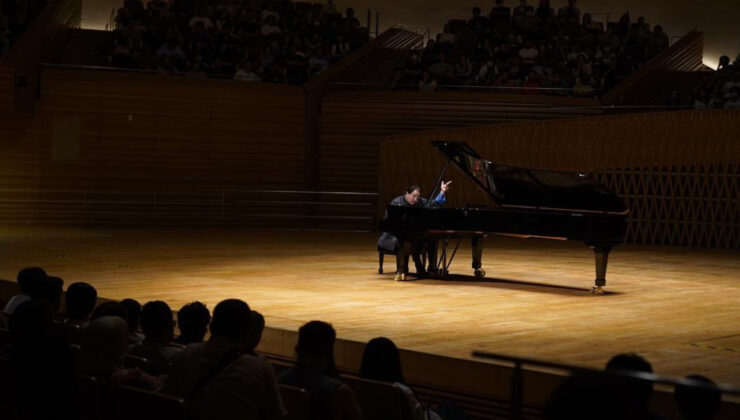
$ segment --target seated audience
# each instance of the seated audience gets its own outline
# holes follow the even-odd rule
[[[280,394],[274,370],[267,362],[256,356],[247,353],[250,342],[250,327],[252,311],[245,302],[235,299],[229,299],[219,303],[214,309],[210,327],[211,337],[207,342],[188,345],[175,359],[163,391],[170,394],[184,398],[191,402],[196,418],[236,419],[255,418],[268,420],[278,419],[286,413]]]
[[[64,282],[61,278],[53,276],[44,276],[46,277],[40,278],[33,288],[31,297],[34,299],[40,299],[45,300],[51,303],[53,307],[55,316],[56,319],[61,303],[61,297],[63,293],[63,286]]]
[[[183,2],[151,2],[147,8],[128,1],[117,11],[113,42],[109,55],[109,61],[113,66],[120,67],[156,70],[165,74],[185,74],[197,77],[226,77],[244,81],[261,81],[301,84],[369,41],[367,30],[362,28],[352,9],[348,8],[343,18],[332,5],[315,4],[311,7],[297,7],[297,3],[287,1],[275,2],[231,2],[227,5],[200,5],[194,13],[192,3],[185,7]]]
[[[523,89],[514,89],[523,86],[526,93],[563,95],[598,96],[618,83],[669,46],[669,38],[657,24],[652,32],[643,17],[631,25],[628,14],[622,17],[620,25],[604,27],[602,23],[593,21],[591,14],[585,13],[582,18],[575,0],[570,0],[555,13],[548,0],[541,0],[536,9],[524,0],[514,9],[513,15],[503,0],[497,0],[487,19],[480,15],[480,8],[474,8],[472,17],[467,21],[451,20],[445,27],[445,32],[437,37],[439,42],[430,41],[420,52],[422,59],[420,68],[408,62],[406,69],[418,78],[426,69],[430,74],[430,81],[419,82],[419,90],[457,89],[461,86],[495,86],[494,92],[520,93]],[[450,72],[447,64],[467,61],[471,64],[456,67]],[[395,90],[399,84],[395,82],[390,87]]]
[[[24,302],[30,300],[35,291],[36,286],[40,281],[46,277],[46,273],[43,269],[36,267],[29,267],[19,271],[16,278],[21,292],[21,294],[13,296],[7,303],[2,311],[7,315],[11,315],[15,309]]]
[[[49,418],[68,419],[76,419],[76,390],[73,363],[73,354],[62,330],[54,326],[53,321],[55,306],[47,300],[32,299],[21,304],[14,310],[9,323],[12,342],[9,354],[11,361],[7,377],[1,379],[13,385],[9,387],[9,400],[17,418],[26,419],[45,419]]]
[[[320,321],[312,321],[303,325],[298,332],[298,342],[296,348],[296,366],[283,372],[279,376],[280,383],[309,390],[313,412],[318,413],[318,419],[349,419],[361,419],[361,412],[355,401],[355,395],[351,388],[339,380],[334,358],[335,331],[330,324]]]
[[[87,326],[91,314],[95,306],[97,298],[97,292],[95,288],[87,283],[78,282],[70,285],[67,290],[66,295],[66,312],[67,317],[66,324],[75,325],[83,328]]]
[[[690,385],[677,385],[674,391],[675,400],[681,414],[682,420],[709,420],[714,419],[721,403],[721,392],[716,389],[716,384],[711,380],[703,376],[697,375],[691,375],[686,377],[686,379],[692,381],[694,386]]]
[[[128,325],[128,312],[125,306],[118,302],[108,301],[109,302],[104,302],[97,306],[93,311],[90,317],[90,321],[91,321],[104,316],[116,316],[124,320]]]
[[[633,417],[627,406],[622,402],[621,390],[609,376],[595,373],[576,373],[563,381],[550,398],[546,406],[544,416],[545,420],[613,420],[638,419],[638,417]]]
[[[385,337],[378,337],[370,340],[366,346],[362,358],[362,363],[360,368],[359,375],[362,378],[391,383],[397,388],[402,391],[410,410],[412,420],[441,420],[441,418],[434,410],[425,410],[422,406],[411,388],[405,384],[401,366],[399,351],[395,344],[389,339]]]
[[[250,318],[249,337],[247,340],[246,349],[247,353],[254,355],[256,355],[256,349],[261,339],[265,326],[265,320],[262,314],[253,310]]]
[[[158,390],[164,382],[165,376],[153,376],[146,373],[137,368],[128,369],[123,366],[125,356],[128,349],[128,327],[125,321],[117,316],[103,316],[90,322],[87,328],[83,330],[80,345],[80,349],[77,359],[77,372],[107,381],[111,385],[122,384],[152,390]]]
[[[139,344],[144,340],[144,336],[140,328],[141,306],[139,302],[134,299],[128,298],[122,300],[120,303],[126,311],[129,330],[129,341],[131,345]]]
[[[729,56],[722,56],[719,61],[717,70],[713,72],[707,72],[703,80],[694,90],[689,103],[695,109],[714,109],[718,108],[735,109],[740,108],[740,55],[734,64],[730,64]]]
[[[141,316],[141,325],[144,335],[144,340],[139,344],[133,345],[129,351],[131,355],[147,359],[148,362],[146,371],[151,374],[157,375],[166,373],[175,357],[182,351],[182,347],[176,346],[171,344],[174,334],[174,328],[175,324],[172,312],[169,306],[163,301],[152,301],[145,304],[142,309]]]
[[[196,301],[185,305],[177,312],[177,323],[180,331],[180,335],[174,342],[184,345],[203,342],[205,335],[206,335],[211,318],[210,312],[206,306],[200,302]]]
[[[653,390],[653,382],[635,378],[620,378],[612,379],[619,393],[622,398],[622,402],[630,414],[629,418],[638,419],[658,419],[659,417],[649,411],[649,404]],[[606,372],[645,373],[654,373],[650,363],[638,354],[631,353],[617,355],[610,359],[606,366]]]

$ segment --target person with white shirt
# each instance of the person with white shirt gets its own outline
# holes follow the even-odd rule
[[[253,71],[253,65],[251,61],[247,61],[243,63],[241,68],[236,72],[234,76],[234,80],[244,81],[246,82],[261,81],[260,77]]]
[[[19,271],[17,275],[17,282],[20,288],[21,293],[12,297],[6,304],[3,310],[4,314],[9,317],[19,305],[31,299],[35,289],[35,287],[42,279],[46,278],[46,273],[43,269],[36,267],[28,267]]]

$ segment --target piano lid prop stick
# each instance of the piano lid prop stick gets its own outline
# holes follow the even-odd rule
[[[432,200],[435,196],[437,189],[440,185],[445,174],[450,164],[450,159],[448,159],[447,162],[439,176],[432,191],[432,192],[427,201],[426,207],[430,207],[429,206]]]

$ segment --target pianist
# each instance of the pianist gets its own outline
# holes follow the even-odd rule
[[[421,188],[417,185],[412,185],[407,188],[404,194],[393,199],[389,204],[395,206],[418,207],[439,208],[446,202],[446,193],[449,189],[449,185],[452,181],[446,182],[442,181],[440,187],[440,193],[431,201],[421,197]],[[415,265],[418,278],[423,278],[427,276],[427,271],[436,271],[436,241],[416,241],[412,244],[411,251],[411,255]],[[381,236],[378,240],[378,246],[383,249],[393,252],[398,252],[399,243],[397,238],[389,233],[383,232]],[[421,259],[421,255],[426,247],[429,270],[425,269]]]

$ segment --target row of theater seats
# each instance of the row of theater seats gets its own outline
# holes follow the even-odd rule
[[[190,418],[187,402],[181,398],[153,391],[122,385],[111,387],[104,381],[93,376],[78,374],[76,383],[77,387],[78,404],[81,410],[80,420],[116,419],[127,420],[134,418],[142,420],[182,420]],[[401,391],[389,383],[365,379],[350,375],[342,375],[341,379],[355,391],[358,405],[361,409],[365,420],[403,420],[410,419],[410,413]],[[304,389],[280,384],[280,390],[283,401],[288,413],[285,420],[312,420],[309,392]],[[144,358],[126,354],[123,365],[128,368],[146,368],[148,361]],[[0,418],[3,408],[8,405],[9,381],[1,381],[0,386]],[[0,356],[0,378],[10,378],[11,359]],[[291,367],[291,363],[270,360],[277,374]],[[0,327],[0,346],[10,343],[10,332],[6,329]],[[80,350],[77,346],[72,345],[73,350]]]

